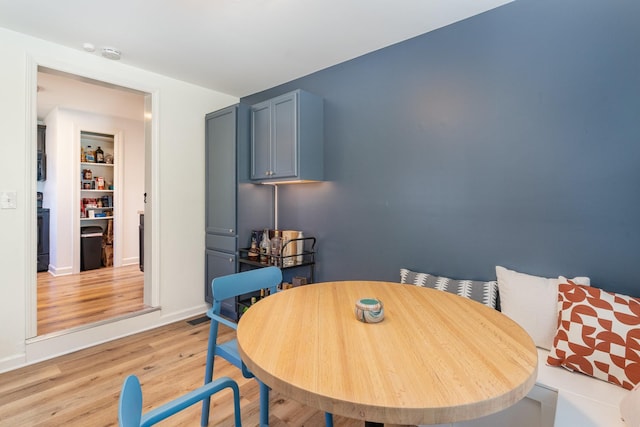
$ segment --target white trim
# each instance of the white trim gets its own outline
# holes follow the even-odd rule
[[[0,373],[7,372],[22,366],[25,364],[26,357],[26,353],[22,352],[24,353],[20,353],[1,359],[0,360]]]
[[[160,199],[159,195],[160,181],[159,167],[160,161],[160,152],[159,148],[160,142],[160,133],[159,129],[160,119],[160,95],[158,90],[151,93],[151,144],[152,148],[151,153],[151,193],[147,199],[151,206],[151,257],[145,256],[146,259],[151,259],[150,279],[151,287],[150,296],[147,290],[147,276],[148,266],[145,264],[145,285],[144,302],[154,307],[160,306],[160,291],[161,287],[160,264],[160,233],[159,229],[160,219]],[[147,216],[145,212],[145,234],[147,229]],[[145,254],[148,248],[145,245]]]
[[[25,261],[25,276],[27,280],[27,286],[25,286],[25,311],[26,315],[25,324],[25,337],[29,338],[37,336],[37,265],[36,261],[37,257],[37,208],[36,203],[37,183],[35,155],[37,143],[37,71],[38,65],[31,56],[27,56],[25,65],[26,83],[26,92],[25,96],[26,104],[26,129],[27,143],[24,144],[26,165],[25,170],[25,187],[29,191],[25,194],[26,230]]]
[[[79,274],[81,266],[80,257],[80,216],[77,207],[80,206],[80,200],[81,196],[77,180],[73,178],[70,182],[69,194],[71,194],[72,204],[74,207],[72,219],[72,234],[71,238],[72,256],[72,274]],[[81,140],[81,130],[74,121],[72,124],[72,151],[74,154],[80,152]],[[74,168],[74,177],[80,176],[80,170],[81,166],[79,161],[73,162]]]
[[[123,208],[124,179],[123,178],[124,173],[123,148],[124,133],[121,129],[114,134],[114,164],[118,166],[114,171],[114,189],[113,199],[115,205],[113,227],[114,248],[113,259],[113,267],[119,267],[123,266],[122,257],[123,252],[122,248],[124,243],[122,232],[124,219]]]
[[[122,262],[122,266],[126,266],[137,265],[139,264],[139,257],[131,257],[127,258],[123,258]]]
[[[69,275],[73,274],[73,266],[61,267],[55,267],[50,264],[49,267],[48,272],[55,277]]]

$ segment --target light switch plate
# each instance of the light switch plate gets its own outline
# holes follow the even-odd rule
[[[14,190],[9,192],[0,192],[0,209],[17,209],[17,194]]]

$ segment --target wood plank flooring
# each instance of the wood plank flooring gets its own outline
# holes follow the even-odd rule
[[[142,384],[145,412],[202,384],[204,375],[209,321],[192,325],[184,320],[166,326],[83,350],[0,375],[0,427],[25,426],[67,426],[116,426],[119,392],[125,377],[130,374],[137,374]],[[274,427],[295,426],[324,426],[323,413],[271,392],[270,405],[270,425]],[[235,379],[240,385],[243,426],[257,426],[259,418],[259,392],[256,380],[243,378],[239,370],[218,357],[215,362],[214,377],[227,375]],[[216,395],[212,400],[210,426],[232,426],[232,394],[226,391]],[[196,405],[157,425],[164,426],[199,426],[200,405]],[[362,421],[336,416],[333,421],[336,427],[362,427]],[[236,332],[221,325],[221,341],[232,339]],[[295,364],[295,354],[291,361]]]
[[[79,274],[55,277],[47,272],[39,272],[37,278],[37,332],[39,336],[93,323],[136,312],[146,308],[143,301],[144,275],[137,265],[116,268],[111,267],[85,271]]]

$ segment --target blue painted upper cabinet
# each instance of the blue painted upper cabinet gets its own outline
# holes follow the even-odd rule
[[[301,90],[297,90],[252,106],[251,111],[252,128],[251,147],[251,179],[259,182],[318,181],[323,180],[323,145],[324,141],[323,108],[323,98]]]

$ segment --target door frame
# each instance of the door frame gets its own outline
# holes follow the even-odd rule
[[[26,114],[25,175],[25,188],[29,190],[25,198],[27,233],[26,231],[25,259],[33,261],[25,263],[25,277],[28,278],[25,291],[26,340],[37,337],[37,205],[35,195],[37,191],[36,159],[37,153],[37,98],[38,68],[43,67],[116,86],[136,90],[145,94],[145,109],[144,113],[145,131],[145,165],[150,164],[150,171],[145,173],[145,191],[147,195],[145,204],[144,303],[153,307],[159,307],[159,260],[160,256],[158,227],[159,221],[159,187],[159,118],[157,113],[159,109],[159,89],[138,81],[134,82],[98,71],[82,69],[58,61],[53,58],[26,56],[26,81],[27,93],[25,99]],[[150,177],[151,183],[146,179]]]

